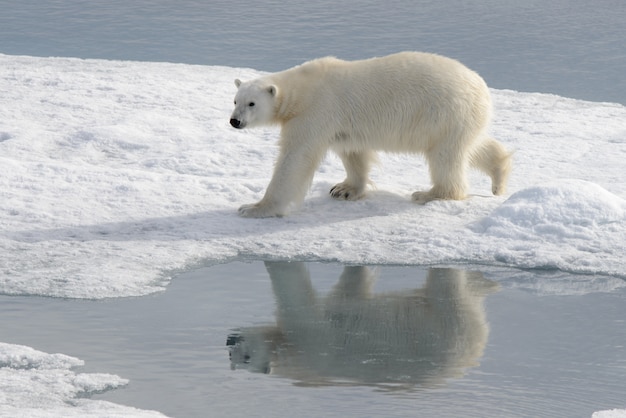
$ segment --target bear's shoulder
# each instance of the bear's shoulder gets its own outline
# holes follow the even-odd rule
[[[333,56],[328,56],[308,61],[287,71],[296,72],[302,74],[302,75],[321,74],[330,69],[338,67],[347,63],[346,61],[337,58]]]

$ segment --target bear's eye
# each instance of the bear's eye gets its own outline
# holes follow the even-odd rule
[[[235,99],[234,104],[235,106],[237,103]]]
[[[249,107],[254,107],[255,105],[255,103],[254,102],[250,102],[249,105]]]

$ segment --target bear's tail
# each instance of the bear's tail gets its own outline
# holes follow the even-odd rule
[[[512,152],[508,151],[500,142],[495,139],[487,136],[473,151],[470,158],[470,162],[471,166],[480,170],[489,175],[492,181],[492,193],[495,195],[501,195],[505,193],[508,180],[512,167]]]

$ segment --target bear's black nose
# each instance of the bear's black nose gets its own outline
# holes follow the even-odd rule
[[[237,119],[232,118],[231,120],[230,118],[230,123],[233,127],[238,128],[240,127],[241,122]]]

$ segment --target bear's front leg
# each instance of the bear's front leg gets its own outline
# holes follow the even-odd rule
[[[239,208],[239,214],[244,217],[256,218],[279,217],[286,215],[290,203],[300,203],[304,198],[310,186],[314,173],[325,153],[325,149],[315,149],[311,147],[305,147],[286,141],[282,141],[279,156],[270,182],[263,198],[257,203],[244,205]]]

